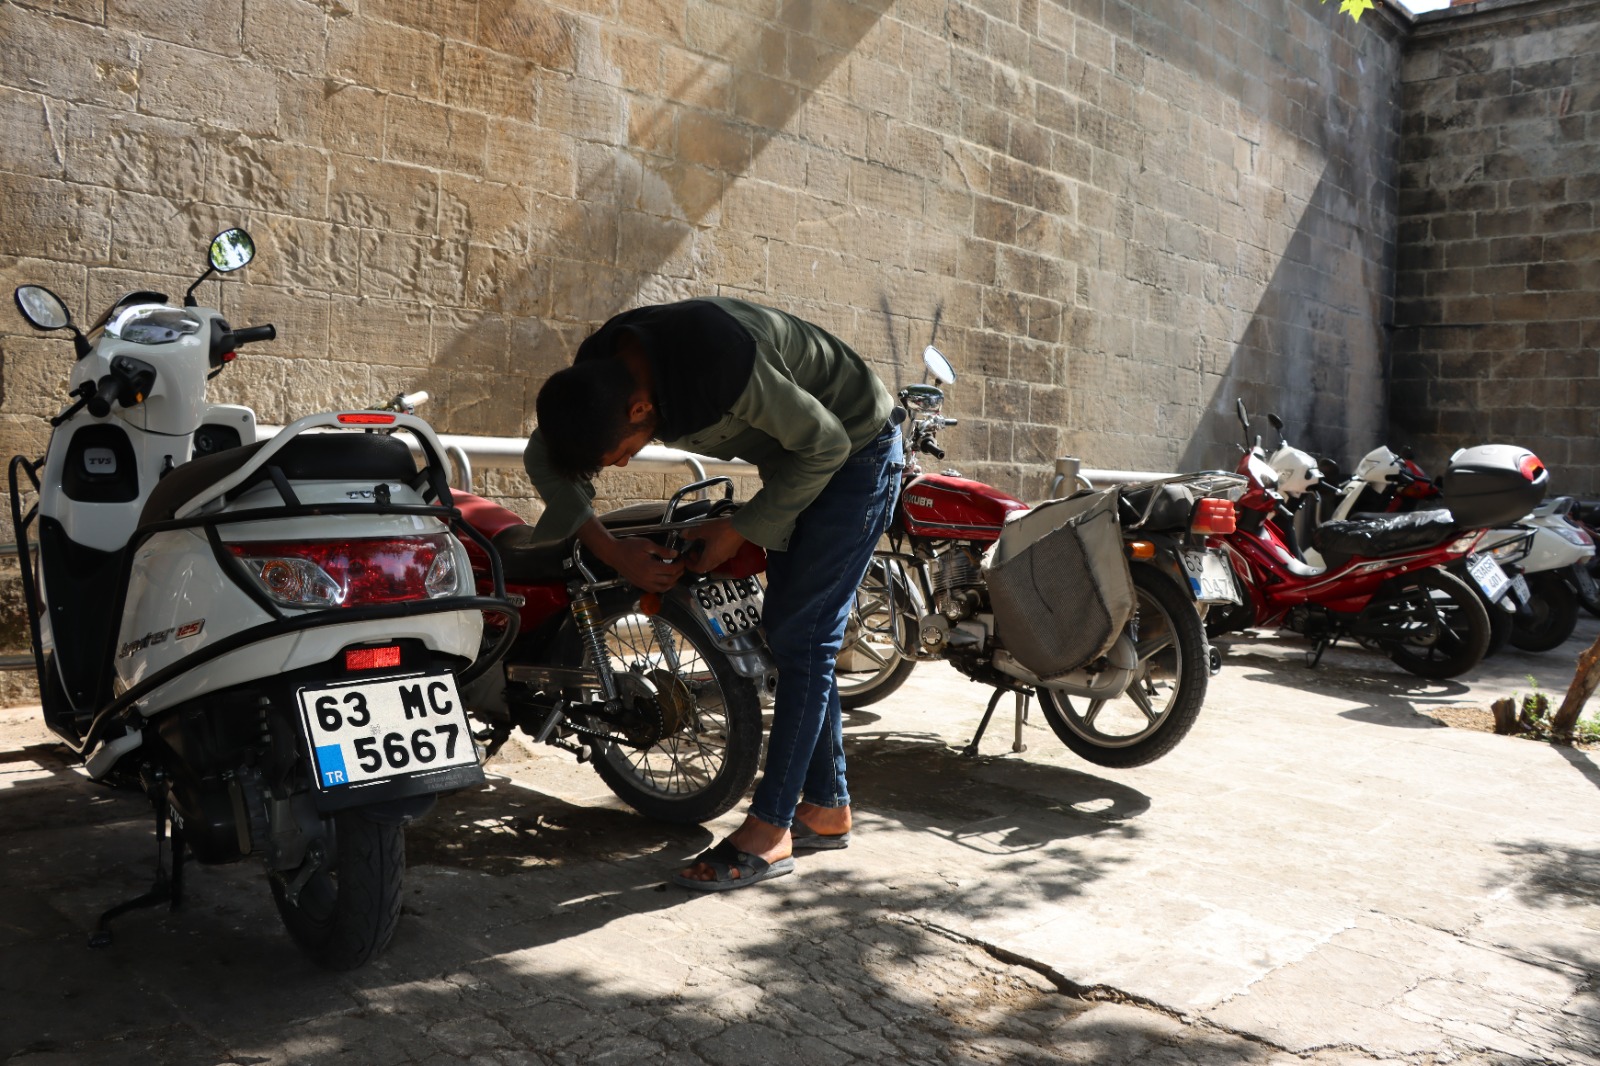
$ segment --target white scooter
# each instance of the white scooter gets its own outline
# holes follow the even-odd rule
[[[319,964],[342,969],[363,964],[387,943],[399,919],[405,824],[428,811],[438,793],[480,783],[483,775],[457,687],[492,665],[511,637],[483,653],[483,610],[505,614],[514,637],[517,617],[496,574],[495,596],[478,596],[445,476],[441,443],[423,421],[401,414],[349,410],[301,418],[270,441],[255,443],[255,416],[247,407],[206,403],[206,385],[246,344],[274,339],[272,325],[233,330],[215,310],[195,306],[194,291],[212,272],[238,270],[254,256],[250,236],[235,228],[212,241],[209,266],[177,307],[155,292],[127,293],[85,334],[53,292],[25,284],[14,295],[25,320],[40,330],[71,330],[78,358],[70,376],[72,403],[58,414],[44,458],[10,462],[12,507],[45,722],[83,760],[90,778],[145,791],[157,813],[157,875],[153,891],[105,912],[90,943],[109,943],[109,920],[133,907],[180,903],[184,852],[207,864],[262,858],[279,911],[292,936]],[[420,470],[396,429],[409,434],[425,460]],[[171,874],[162,858],[168,821],[172,840]]]

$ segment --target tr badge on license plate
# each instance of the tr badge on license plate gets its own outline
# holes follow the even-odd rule
[[[340,790],[396,778],[443,775],[457,777],[456,768],[477,766],[477,756],[453,675],[447,673],[371,679],[300,689],[298,696],[320,791]],[[458,787],[454,781],[440,787]]]

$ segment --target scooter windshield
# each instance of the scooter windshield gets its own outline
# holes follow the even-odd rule
[[[107,334],[126,341],[143,345],[159,345],[173,342],[182,336],[197,333],[201,326],[200,321],[180,309],[169,307],[144,305],[129,307],[110,321],[106,327]]]

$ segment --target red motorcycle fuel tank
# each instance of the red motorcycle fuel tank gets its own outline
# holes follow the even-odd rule
[[[1027,504],[987,484],[943,474],[927,474],[915,478],[902,489],[898,506],[904,527],[911,535],[928,538],[991,541],[997,539],[1008,515],[1028,508]]]

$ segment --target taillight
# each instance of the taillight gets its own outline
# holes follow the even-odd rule
[[[1530,482],[1536,481],[1545,471],[1545,466],[1537,457],[1530,453],[1520,459],[1518,466],[1520,472]]]
[[[1234,533],[1237,528],[1237,515],[1233,504],[1230,500],[1207,497],[1197,501],[1191,519],[1190,532],[1197,536],[1224,535]]]
[[[345,651],[345,668],[349,671],[359,671],[397,667],[401,665],[401,648],[397,645],[350,649]]]
[[[227,544],[229,551],[241,560],[263,591],[276,602],[292,607],[319,608],[382,604],[430,599],[457,594],[464,568],[459,566],[451,537],[447,533],[421,536],[330,541],[250,542]]]

